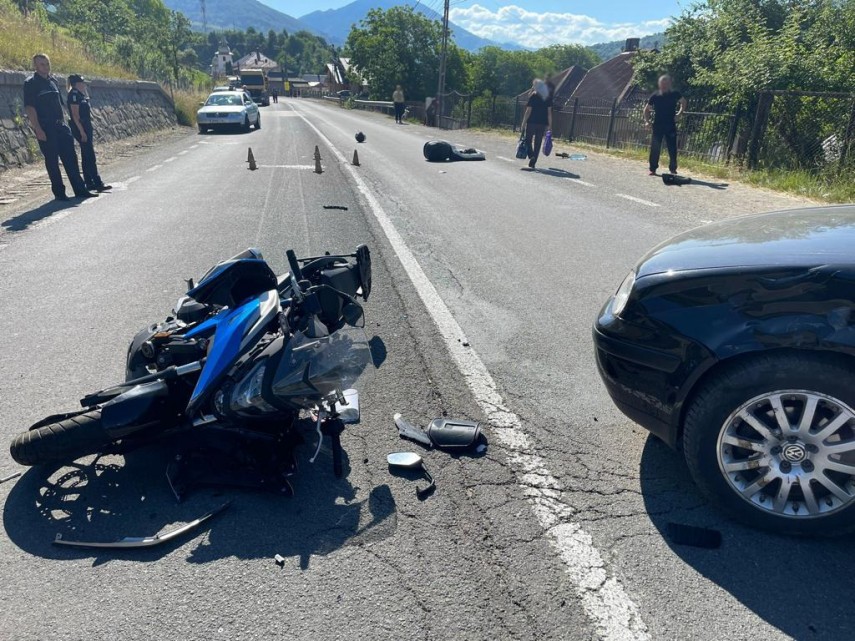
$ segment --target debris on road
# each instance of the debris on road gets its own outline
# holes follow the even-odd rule
[[[426,487],[416,487],[416,494],[419,499],[424,499],[434,491],[436,486],[434,479],[427,469],[421,456],[412,452],[398,452],[387,455],[387,463],[391,469],[399,468],[400,469],[420,469],[430,484]]]
[[[428,162],[466,161],[479,160],[486,160],[485,153],[474,148],[450,143],[442,140],[432,140],[425,143],[423,150],[423,154]]]
[[[355,138],[358,143],[363,143],[366,139],[366,135],[362,132],[360,131],[355,134]]]
[[[404,419],[399,412],[393,416],[400,437],[415,441],[428,448],[435,447],[441,449],[447,448],[458,449],[471,447],[480,441],[481,433],[480,424],[473,421],[459,420],[444,418],[438,418],[433,420],[425,431]]]
[[[256,170],[257,166],[251,147],[247,149],[248,151],[247,161],[249,170]]]
[[[668,535],[672,542],[676,544],[708,549],[717,549],[721,546],[722,540],[721,531],[671,522],[669,522],[666,527]]]
[[[1,478],[0,479],[0,484],[1,484],[21,476],[22,472],[18,471],[8,476]]]
[[[89,542],[64,540],[61,534],[57,534],[54,544],[72,547],[87,548],[130,549],[152,547],[172,540],[196,528],[223,511],[231,505],[230,500],[219,507],[197,519],[163,534],[146,537],[125,537],[119,540],[111,542]]]
[[[336,205],[323,205],[323,209],[328,210],[337,210],[348,211],[348,207],[344,206]]]
[[[430,439],[437,448],[450,448],[455,449],[472,447],[478,441],[481,435],[480,424],[474,421],[458,420],[443,418],[436,418],[428,426],[427,433]]]
[[[565,152],[555,153],[555,156],[576,161],[582,161],[587,160],[587,155],[583,154],[576,153],[572,154],[569,154]]]
[[[275,562],[280,568],[284,567],[285,562],[285,558],[280,555],[281,554],[277,554],[273,557]]]
[[[428,448],[432,448],[432,442],[428,434],[402,417],[399,412],[393,416],[400,437],[415,441]]]
[[[662,179],[664,184],[670,186],[681,186],[691,184],[692,180],[690,177],[686,177],[677,175],[678,174],[662,173]]]

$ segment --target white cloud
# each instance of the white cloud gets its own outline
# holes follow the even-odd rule
[[[578,43],[586,45],[646,35],[664,30],[670,24],[670,18],[633,23],[618,22],[614,23],[603,22],[589,16],[569,13],[547,12],[532,12],[515,5],[508,5],[493,11],[477,4],[464,8],[456,7],[451,10],[450,17],[451,21],[477,35],[498,42],[511,42],[535,49],[552,44]]]

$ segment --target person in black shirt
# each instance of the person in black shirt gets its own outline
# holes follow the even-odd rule
[[[79,144],[81,149],[81,161],[84,181],[88,190],[101,192],[109,190],[112,186],[104,184],[98,172],[96,156],[93,141],[93,128],[91,118],[91,111],[84,78],[78,74],[73,74],[68,77],[69,90],[67,100],[72,134]]]
[[[545,131],[552,129],[552,98],[546,84],[541,79],[535,79],[533,83],[522,122],[522,127],[525,132],[526,145],[529,151],[529,168],[534,169],[538,159]]]
[[[663,138],[666,143],[669,155],[669,169],[672,174],[677,174],[677,127],[676,122],[685,110],[687,103],[681,93],[672,89],[672,81],[669,75],[662,75],[658,82],[659,90],[650,97],[644,111],[644,117],[646,125],[652,125],[652,134],[649,161],[649,175],[655,175],[658,168]],[[650,115],[652,109],[653,119],[651,124]]]
[[[55,198],[61,201],[68,201],[59,166],[61,160],[76,197],[81,198],[90,198],[98,195],[89,192],[81,176],[71,132],[64,119],[62,99],[57,82],[50,73],[50,60],[46,54],[38,54],[33,57],[34,73],[24,82],[24,104],[27,115],[45,160],[45,164]]]

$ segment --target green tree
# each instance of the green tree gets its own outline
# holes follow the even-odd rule
[[[579,66],[589,70],[601,62],[599,56],[592,50],[586,47],[580,45],[566,44],[562,45],[556,44],[541,49],[536,52],[536,55],[549,59],[556,70],[563,70],[573,66]]]
[[[397,84],[401,84],[405,89],[408,99],[420,100],[436,94],[442,28],[439,22],[431,20],[408,7],[394,7],[388,10],[372,9],[358,25],[353,26],[347,39],[346,48],[353,64],[367,82],[371,96],[376,99],[389,99]],[[453,88],[453,84],[447,76],[448,87]]]
[[[760,89],[793,89],[849,92],[855,84],[855,0],[704,0],[675,20],[666,32],[667,42],[661,53],[643,52],[636,58],[635,65],[640,76],[650,85],[659,73],[670,73],[681,86],[690,88],[692,95],[744,105],[750,104]]]
[[[181,64],[181,58],[185,47],[190,39],[191,33],[189,20],[184,14],[177,11],[171,11],[167,30],[164,32],[163,49],[167,53],[167,58],[172,74],[173,79],[176,85],[179,83]]]

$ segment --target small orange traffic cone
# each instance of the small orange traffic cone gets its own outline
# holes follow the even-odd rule
[[[249,165],[248,170],[256,170],[257,166],[251,147],[248,150],[247,162]]]
[[[352,165],[355,166],[360,166],[357,150],[355,148],[353,155]]]

